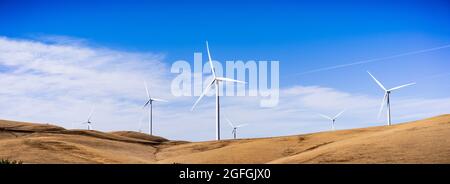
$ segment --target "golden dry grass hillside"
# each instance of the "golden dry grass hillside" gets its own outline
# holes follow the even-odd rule
[[[422,120],[394,125],[324,132],[310,134],[267,138],[198,142],[172,141],[164,138],[131,131],[105,132],[81,130],[68,130],[54,125],[28,123],[0,120],[0,158],[14,160],[20,160],[26,163],[450,163],[450,115],[443,115]]]

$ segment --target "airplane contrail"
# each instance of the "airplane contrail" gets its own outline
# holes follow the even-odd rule
[[[431,48],[420,50],[403,53],[395,55],[377,58],[364,60],[355,62],[338,65],[327,67],[317,69],[299,73],[296,74],[299,75],[303,75],[313,73],[341,68],[348,67],[352,66],[357,65],[375,62],[384,60],[391,59],[404,56],[413,55],[422,53],[434,51],[442,49],[449,48],[450,46],[450,44],[449,44],[441,46],[432,48]]]

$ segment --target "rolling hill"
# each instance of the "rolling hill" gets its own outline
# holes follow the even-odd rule
[[[0,158],[14,160],[20,160],[26,163],[274,163],[278,164],[295,163],[450,163],[450,115],[448,114],[422,120],[393,125],[334,131],[279,137],[214,141],[198,142],[176,141],[168,140],[164,138],[131,131],[106,132],[81,130],[67,130],[61,127],[47,124],[38,124],[0,120]]]

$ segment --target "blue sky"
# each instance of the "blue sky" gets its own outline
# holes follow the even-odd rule
[[[158,1],[154,2],[142,1],[106,1],[71,1],[67,2],[47,1],[2,1],[0,8],[0,35],[14,37],[28,37],[41,34],[48,35],[63,35],[86,39],[99,45],[128,50],[150,51],[167,53],[167,62],[172,62],[177,59],[192,59],[192,51],[204,51],[204,40],[209,40],[216,51],[215,56],[219,61],[232,57],[256,59],[274,58],[283,62],[282,71],[285,80],[282,85],[291,85],[296,83],[297,79],[288,78],[289,74],[352,61],[384,56],[442,45],[450,43],[449,3],[445,1],[399,1],[395,2],[373,1],[348,1],[340,2],[334,1],[314,2],[264,1],[260,3],[253,1],[243,2],[239,1],[219,2],[195,1],[191,3]],[[304,77],[305,81],[320,82],[312,78]],[[405,65],[406,61],[397,65]]]
[[[165,55],[159,62],[168,65],[179,59],[193,61],[193,52],[205,52],[204,40],[208,40],[215,59],[222,61],[237,58],[244,60],[280,60],[280,83],[283,90],[300,86],[317,86],[351,94],[362,94],[381,98],[382,93],[365,72],[369,70],[389,87],[413,81],[419,82],[414,88],[406,89],[401,93],[404,98],[425,99],[449,99],[450,83],[449,67],[450,48],[374,62],[366,64],[307,74],[300,73],[320,68],[384,57],[450,44],[450,7],[447,1],[342,1],[309,1],[292,2],[286,1],[238,1],[218,2],[196,1],[190,3],[178,1],[78,1],[0,1],[0,36],[8,39],[8,44],[13,39],[33,40],[46,44],[53,35],[80,40],[90,48],[106,48],[120,52],[135,53],[149,53]],[[10,118],[29,119],[11,114],[3,114]],[[0,64],[0,72],[7,73],[8,69]],[[34,120],[45,121],[49,118],[43,117]],[[178,138],[191,138],[174,136]],[[167,133],[169,137],[174,135]]]

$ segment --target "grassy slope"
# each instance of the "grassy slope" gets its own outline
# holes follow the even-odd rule
[[[450,115],[443,115],[423,120],[391,126],[383,126],[291,136],[267,138],[218,141],[194,142],[170,141],[161,137],[151,136],[136,132],[125,131],[106,133],[97,131],[75,130],[67,130],[63,128],[51,125],[4,121],[0,121],[0,158],[6,158],[14,160],[21,160],[27,163],[450,163]]]

